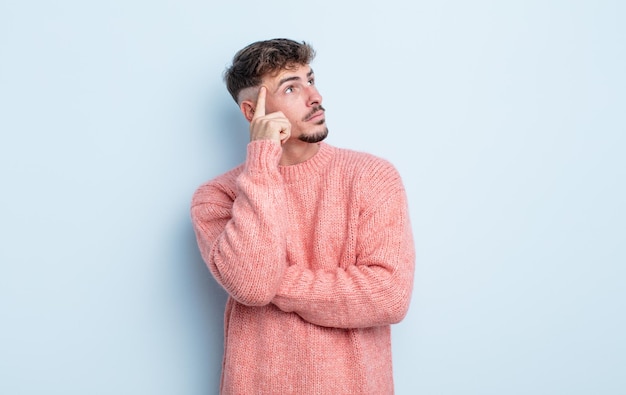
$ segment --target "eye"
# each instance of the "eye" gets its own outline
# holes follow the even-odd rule
[[[315,85],[315,80],[316,79],[312,78],[308,80],[308,85]]]
[[[284,92],[287,93],[292,93],[294,90],[293,86],[290,86],[286,88]]]

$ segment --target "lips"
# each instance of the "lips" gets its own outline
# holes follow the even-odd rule
[[[323,116],[325,111],[325,110],[323,107],[319,106],[315,108],[314,108],[312,112],[308,115],[306,116],[304,120],[307,121],[313,120]]]
[[[313,120],[324,115],[324,111],[318,111],[309,117],[308,120]]]

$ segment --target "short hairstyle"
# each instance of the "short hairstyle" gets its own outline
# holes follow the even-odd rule
[[[310,64],[315,56],[315,50],[305,42],[300,43],[289,39],[280,38],[255,42],[238,51],[234,56],[232,65],[225,70],[224,77],[228,91],[235,101],[238,102],[238,95],[244,88],[259,86],[265,76],[298,66]]]

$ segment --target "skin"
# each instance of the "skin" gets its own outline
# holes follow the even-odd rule
[[[291,165],[303,162],[315,155],[319,149],[319,142],[325,138],[328,132],[321,96],[316,88],[313,72],[309,65],[300,65],[292,69],[282,70],[275,74],[265,76],[262,80],[261,86],[244,89],[239,95],[240,109],[250,124],[250,141],[261,140],[271,140],[281,144],[283,151],[279,165]]]

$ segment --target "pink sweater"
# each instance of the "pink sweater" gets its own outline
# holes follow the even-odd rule
[[[269,141],[249,142],[246,163],[201,186],[193,196],[191,213],[201,253],[215,279],[229,294],[225,314],[225,345],[221,386],[221,394],[318,394],[322,395],[359,394],[385,395],[393,393],[390,325],[403,319],[408,309],[413,281],[415,255],[405,193],[399,174],[388,162],[371,155],[337,148],[322,142],[319,152],[306,162],[291,166],[278,166],[282,148],[277,143]]]

